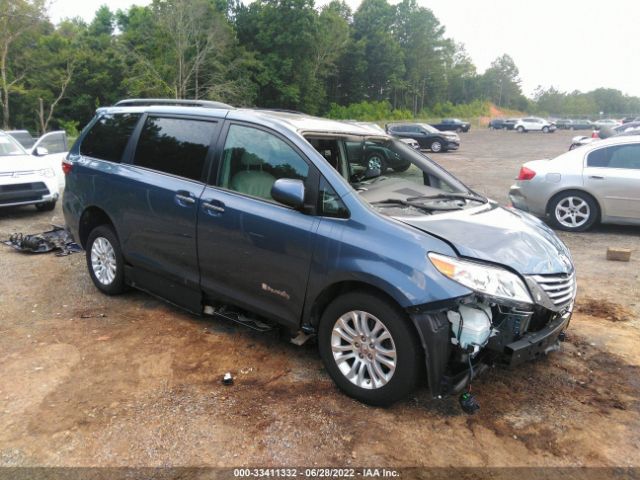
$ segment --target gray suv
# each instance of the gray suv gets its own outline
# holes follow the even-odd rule
[[[434,398],[460,391],[484,368],[495,361],[515,365],[555,350],[570,320],[575,294],[575,273],[567,248],[543,223],[528,214],[504,208],[473,191],[428,158],[393,137],[355,125],[295,113],[233,108],[220,103],[164,101],[158,106],[149,101],[127,101],[99,110],[72,147],[64,166],[67,178],[62,210],[72,234],[85,247],[88,271],[96,287],[108,295],[122,294],[129,285],[154,294],[193,313],[223,316],[257,328],[276,324],[290,332],[297,344],[316,336],[322,361],[336,384],[346,393],[369,404],[385,405],[403,398],[425,379]],[[383,148],[409,163],[405,169],[382,171],[360,160]]]

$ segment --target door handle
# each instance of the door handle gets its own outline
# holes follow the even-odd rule
[[[222,213],[225,211],[224,206],[225,205],[220,202],[218,203],[221,203],[217,205],[209,202],[203,202],[202,205],[204,209],[217,213]]]
[[[604,180],[604,177],[603,176],[595,175],[590,175],[589,178],[599,180]]]
[[[191,196],[188,192],[177,192],[175,196],[176,200],[180,203],[191,205],[195,204],[196,200],[195,198]]]

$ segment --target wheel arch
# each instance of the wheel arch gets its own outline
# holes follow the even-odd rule
[[[80,217],[78,234],[79,232],[79,240],[82,247],[85,248],[90,232],[98,226],[106,224],[112,227],[117,237],[118,235],[114,223],[107,213],[99,207],[95,206],[90,206],[85,209]]]
[[[314,327],[316,327],[322,315],[329,304],[336,298],[347,293],[357,291],[366,292],[385,299],[391,302],[401,310],[406,310],[401,304],[401,300],[396,298],[386,290],[364,280],[359,279],[357,280],[345,280],[332,283],[320,291],[315,297],[308,311],[305,323],[309,324]]]

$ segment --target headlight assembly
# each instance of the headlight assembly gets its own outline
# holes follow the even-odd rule
[[[432,263],[439,272],[451,279],[477,292],[493,297],[510,300],[515,302],[534,303],[523,281],[516,275],[505,269],[450,257],[432,252],[427,255]]]

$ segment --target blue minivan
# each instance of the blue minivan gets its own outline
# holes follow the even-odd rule
[[[147,291],[191,312],[226,316],[257,327],[276,324],[288,330],[298,343],[316,336],[322,361],[336,384],[349,395],[369,404],[387,405],[405,396],[425,379],[434,398],[462,391],[474,376],[495,361],[516,365],[557,349],[570,320],[576,292],[575,272],[568,249],[544,223],[526,213],[502,207],[470,189],[432,160],[393,137],[354,124],[323,119],[294,112],[235,108],[214,102],[154,100],[128,100],[99,110],[77,139],[63,166],[67,178],[62,207],[68,228],[85,249],[89,273],[96,287],[108,295],[120,294],[129,286]],[[361,161],[370,151],[385,151],[407,164],[406,168],[382,170]]]

